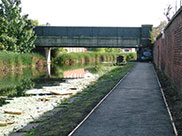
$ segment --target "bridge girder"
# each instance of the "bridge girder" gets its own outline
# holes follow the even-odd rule
[[[138,38],[132,38],[114,37],[81,37],[75,36],[77,37],[58,36],[39,36],[36,41],[35,44],[40,47],[80,47],[103,48],[129,48],[134,48],[139,47],[140,43],[140,39]]]
[[[150,44],[150,32],[152,29],[152,25],[142,25],[142,27],[60,27],[44,26],[39,27],[39,26],[35,28],[35,32],[37,36],[37,38],[35,42],[36,46],[43,47],[81,47],[102,48],[134,48],[146,46]]]

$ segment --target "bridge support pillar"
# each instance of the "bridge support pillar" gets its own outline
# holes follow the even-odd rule
[[[140,61],[141,53],[141,49],[139,48],[137,48],[137,61]]]
[[[49,47],[45,48],[45,52],[47,64],[50,64],[51,62],[51,49],[52,48]]]
[[[49,78],[51,77],[51,63],[47,63],[47,70],[46,77]]]
[[[47,64],[47,78],[50,78],[51,74],[51,49],[52,48],[48,47],[46,48],[45,49],[45,53]]]

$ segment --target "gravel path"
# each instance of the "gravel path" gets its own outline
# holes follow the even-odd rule
[[[126,77],[124,81],[119,84],[119,85],[114,91],[96,110],[88,119],[72,136],[174,136],[174,134],[168,113],[163,100],[155,75],[152,64],[146,63],[137,63],[135,67],[131,73]]]

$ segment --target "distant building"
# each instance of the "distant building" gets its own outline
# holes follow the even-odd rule
[[[83,69],[75,69],[77,70],[73,70],[65,71],[64,74],[64,78],[83,78],[85,75],[85,70]]]
[[[130,53],[136,53],[136,49],[134,48],[121,48],[121,52]]]
[[[68,48],[63,48],[67,50],[67,53],[74,52],[85,52],[89,50],[86,48],[76,48],[66,47]]]

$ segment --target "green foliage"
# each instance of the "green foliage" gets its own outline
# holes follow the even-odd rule
[[[35,26],[39,26],[39,21],[37,20],[32,20],[32,22],[34,25]]]
[[[53,57],[55,57],[62,53],[67,53],[67,50],[63,48],[59,47],[61,48],[55,47],[53,48],[51,48],[51,53]]]
[[[37,54],[33,53],[32,54],[28,53],[21,54],[10,52],[0,52],[0,70],[2,71],[6,70],[4,71],[8,71],[10,69],[19,68],[23,66],[34,66],[36,62],[36,61],[40,60],[44,61],[44,58],[41,56]],[[38,60],[34,60],[35,57]]]
[[[159,36],[160,33],[162,33],[167,24],[167,22],[165,21],[161,21],[159,26],[155,27],[153,27],[151,32],[150,33],[150,39],[153,44],[156,40],[157,36]]]
[[[137,54],[135,53],[126,53],[128,54],[124,57],[126,57],[126,61],[135,60],[137,59]]]
[[[21,2],[20,0],[1,0],[2,2],[0,5],[0,50],[4,50],[13,51],[19,53],[24,53],[29,52],[35,47],[34,42],[36,38],[36,37],[34,34],[33,27],[34,29],[34,24],[32,20],[28,19],[28,15],[21,15],[21,10],[22,10],[20,6]]]
[[[91,51],[96,52],[105,52],[105,49],[103,48],[90,48]]]
[[[120,52],[120,48],[90,48],[87,50],[95,52],[103,52],[101,53],[106,52],[115,52],[119,53]]]
[[[120,52],[120,48],[105,48],[105,52],[115,52],[119,53]]]
[[[108,57],[111,56],[112,53],[108,53],[92,52],[84,52],[80,53],[63,53],[58,55],[54,60],[54,62],[61,64],[66,64],[81,63],[88,63],[99,62],[105,60],[105,61],[109,59]],[[110,57],[110,60],[114,59],[112,58],[114,57]]]
[[[99,52],[82,52],[80,53],[62,53],[55,57],[57,58],[54,58],[54,62],[60,64],[69,64],[82,63],[80,64],[86,63],[90,63],[104,61],[115,61],[117,56],[120,55],[124,55],[125,57],[125,61],[136,60],[137,56],[136,53],[128,53],[106,52],[103,53]]]
[[[32,20],[32,22],[34,25],[35,26],[47,26],[44,24],[40,24],[38,20]]]

